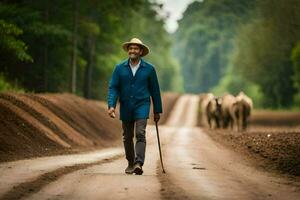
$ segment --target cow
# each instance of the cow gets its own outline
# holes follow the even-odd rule
[[[227,129],[229,125],[233,131],[234,127],[238,131],[246,130],[246,129],[248,125],[248,120],[250,116],[252,108],[253,108],[253,103],[251,99],[245,94],[241,91],[235,98],[232,94],[227,94],[222,97],[221,114],[222,112],[222,127]]]
[[[207,119],[206,108],[210,100],[214,98],[214,95],[211,93],[203,93],[199,95],[199,99],[200,111],[201,123],[203,126],[207,126]]]
[[[235,107],[233,106],[236,102],[236,98],[232,95],[230,94],[226,94],[221,97],[222,102],[221,105],[222,127],[224,128],[228,128],[230,125],[231,129],[233,129],[235,121],[236,121],[234,112],[235,112],[233,108]]]
[[[212,122],[214,122],[215,126],[215,128],[220,128],[221,116],[221,99],[216,97],[215,97],[209,101],[206,108],[206,115],[208,124],[211,129],[213,128],[213,126]]]
[[[253,109],[253,103],[251,99],[243,92],[240,92],[236,97],[236,102],[233,107],[235,118],[238,131],[245,130],[247,130],[246,129],[248,125],[248,121],[251,114],[251,110]]]

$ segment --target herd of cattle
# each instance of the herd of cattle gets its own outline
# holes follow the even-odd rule
[[[236,96],[230,94],[226,94],[221,97],[217,97],[210,93],[200,94],[200,107],[202,115],[202,123],[208,124],[210,128],[226,128],[230,127],[231,129],[235,129],[239,131],[245,130],[247,128],[248,122],[251,112],[253,108],[253,103],[251,99],[245,93],[241,92]]]

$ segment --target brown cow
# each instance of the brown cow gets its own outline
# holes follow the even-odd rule
[[[227,128],[230,124],[231,129],[235,129],[235,126],[237,131],[245,130],[247,128],[249,116],[250,116],[253,105],[252,100],[246,95],[242,92],[240,92],[235,98],[233,95],[227,94],[222,97],[222,106],[221,104],[222,112],[223,128]]]
[[[213,126],[212,122],[214,122],[216,128],[220,128],[221,114],[221,99],[216,97],[212,99],[208,102],[206,109],[206,114],[208,123],[210,128],[213,128]]]
[[[236,123],[238,131],[245,130],[247,130],[246,129],[248,125],[248,120],[250,116],[251,112],[251,111],[253,108],[253,103],[251,99],[243,92],[240,92],[236,97],[236,102],[234,105],[234,112],[236,120]]]
[[[232,95],[230,94],[226,94],[221,98],[222,100],[221,106],[222,124],[222,128],[228,128],[229,124],[232,130],[234,125],[235,120],[234,109],[233,111],[233,106],[236,102],[236,98]]]
[[[214,95],[211,93],[204,93],[200,94],[199,105],[200,103],[200,109],[201,123],[203,126],[207,126],[207,119],[206,108],[210,100],[214,98]]]

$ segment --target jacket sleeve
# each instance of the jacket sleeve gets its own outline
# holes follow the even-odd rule
[[[157,77],[157,75],[154,67],[153,67],[150,75],[149,82],[149,88],[150,94],[152,98],[153,106],[153,112],[156,113],[162,113],[162,104],[160,91],[159,84]]]
[[[112,75],[111,79],[109,83],[108,96],[107,100],[108,104],[108,108],[112,107],[114,108],[116,107],[117,101],[119,97],[119,80],[118,67],[116,66],[112,74]]]

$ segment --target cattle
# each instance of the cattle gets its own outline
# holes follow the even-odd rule
[[[220,128],[221,117],[221,99],[216,97],[215,97],[209,101],[206,108],[206,113],[207,121],[209,125],[210,128],[214,128]],[[213,127],[213,123],[214,123],[214,127]]]
[[[207,116],[206,109],[208,104],[210,100],[214,98],[214,95],[211,93],[201,93],[199,99],[200,109],[201,123],[203,126],[207,126]]]
[[[247,130],[246,129],[248,125],[248,121],[251,114],[251,110],[253,109],[253,103],[251,99],[243,92],[240,92],[236,97],[236,102],[234,105],[234,112],[236,120],[236,123],[238,131],[245,130]]]
[[[222,119],[221,126],[224,128],[228,128],[230,125],[231,129],[233,129],[235,121],[235,116],[234,112],[236,112],[233,110],[234,106],[232,106],[236,103],[236,99],[233,95],[229,94],[226,94],[221,97],[222,102],[221,105],[221,113]]]
[[[221,113],[222,115],[222,126],[223,128],[227,128],[230,126],[232,130],[235,129],[238,131],[246,130],[246,129],[248,125],[248,120],[250,116],[252,108],[253,108],[253,103],[251,99],[245,94],[241,91],[235,98],[232,94],[227,94],[222,97]]]

